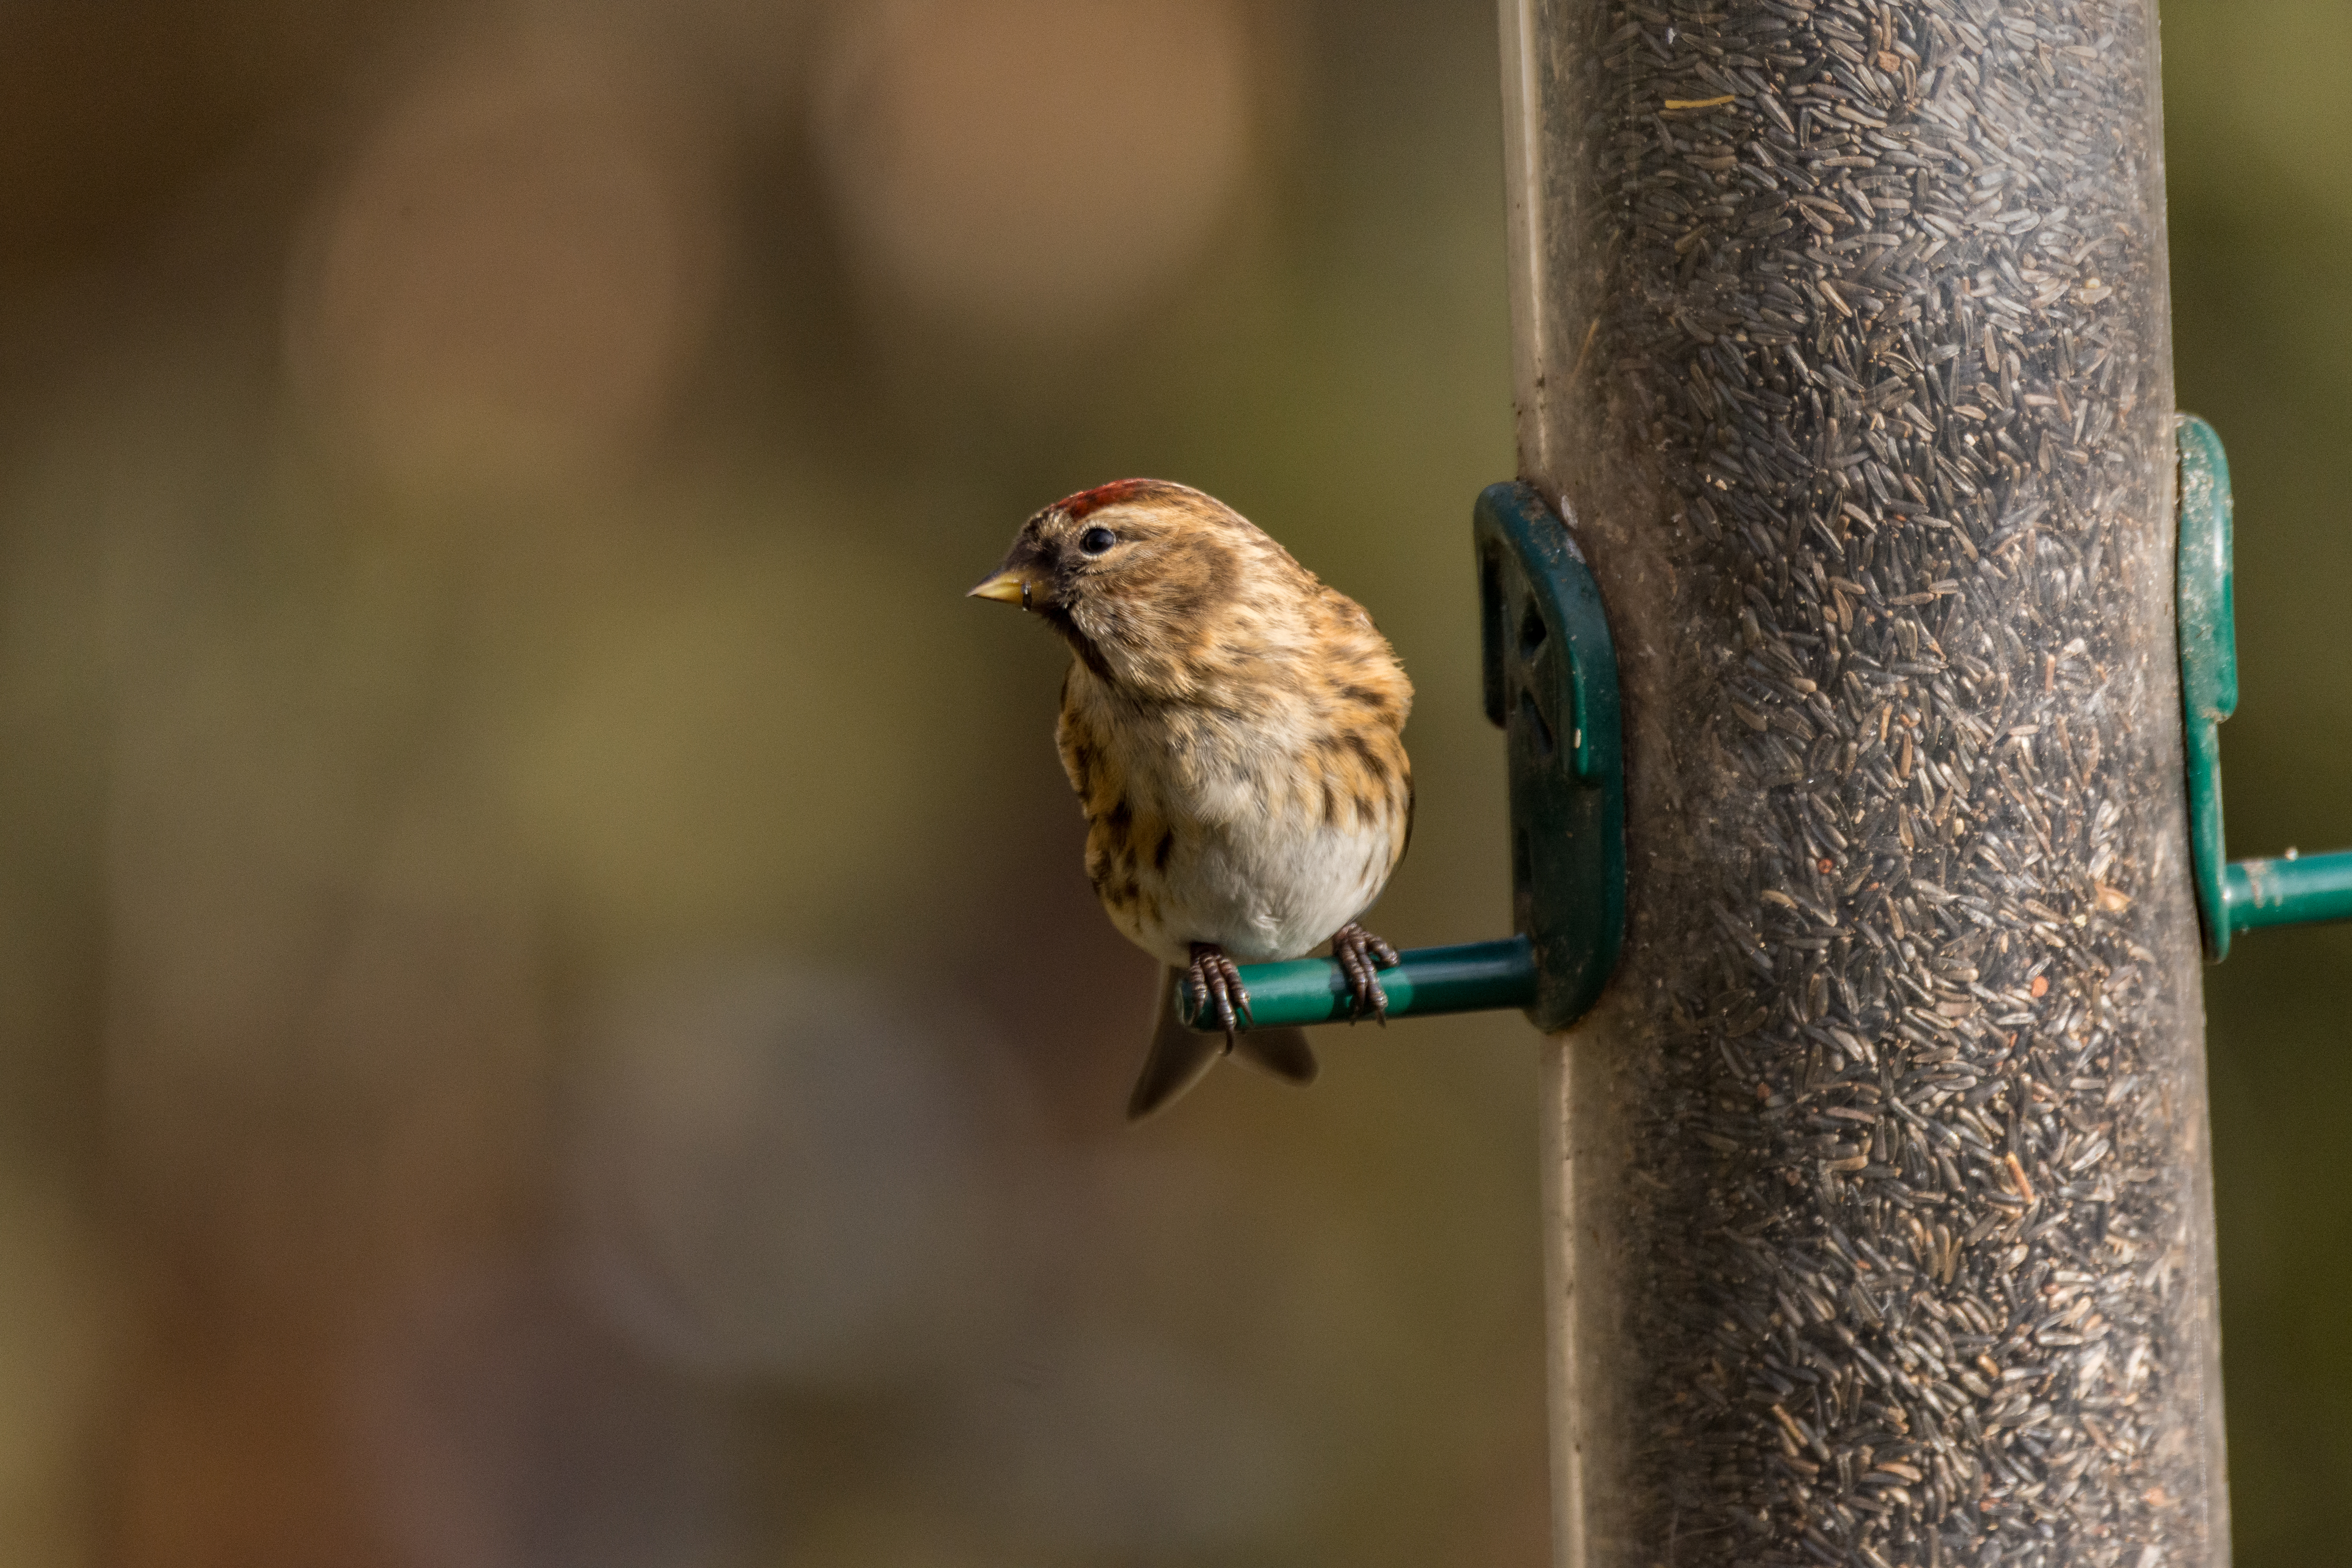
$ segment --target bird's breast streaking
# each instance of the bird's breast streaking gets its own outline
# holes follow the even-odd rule
[[[1086,872],[1116,927],[1173,970],[1188,970],[1226,1027],[1225,1046],[1297,1079],[1313,1076],[1313,1057],[1294,1032],[1244,1032],[1247,1005],[1234,963],[1294,958],[1330,940],[1365,1012],[1386,1005],[1373,970],[1394,954],[1358,924],[1404,854],[1413,812],[1410,764],[1401,739],[1412,692],[1393,651],[1358,605],[1318,580],[1265,534],[1206,494],[1164,481],[1126,480],[1071,497],[1028,520],[1000,571],[973,592],[1039,613],[1075,653],[1064,685],[1056,743],[1087,822]],[[1213,1061],[1216,1043],[1165,1016],[1130,1110],[1139,1116],[1179,1093]]]

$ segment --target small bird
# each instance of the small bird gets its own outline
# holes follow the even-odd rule
[[[1412,689],[1391,647],[1359,605],[1319,581],[1267,535],[1213,497],[1173,482],[1128,479],[1074,494],[1029,518],[1000,568],[970,593],[1036,614],[1072,647],[1055,735],[1059,755],[1087,823],[1086,872],[1115,926],[1167,967],[1150,1051],[1128,1108],[1131,1121],[1166,1105],[1232,1051],[1292,1082],[1312,1081],[1317,1061],[1298,1029],[1249,1030],[1249,1001],[1235,964],[1300,957],[1327,940],[1350,986],[1353,1016],[1385,1018],[1387,1000],[1376,971],[1398,963],[1393,948],[1359,923],[1402,858],[1411,835],[1414,795],[1402,737]],[[1185,974],[1223,1029],[1223,1040],[1194,1031],[1175,1012],[1176,981]]]

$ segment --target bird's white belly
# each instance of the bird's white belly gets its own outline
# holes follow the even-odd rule
[[[1163,887],[1160,927],[1143,944],[1171,964],[1189,962],[1191,942],[1213,942],[1237,961],[1261,962],[1300,957],[1368,909],[1381,889],[1391,865],[1391,834],[1386,824],[1358,826],[1285,822],[1255,814],[1186,836],[1193,840],[1175,854]]]

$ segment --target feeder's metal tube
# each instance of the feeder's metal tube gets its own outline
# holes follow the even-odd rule
[[[1626,728],[1630,921],[1622,969],[1593,1016],[1548,1046],[1545,1096],[1559,1559],[1564,1564],[2222,1564],[2228,1557],[2197,920],[2188,870],[2173,594],[2173,410],[2154,0],[1503,0],[1521,472],[1563,508],[1602,586],[1619,653]]]

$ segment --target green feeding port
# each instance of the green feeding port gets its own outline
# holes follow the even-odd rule
[[[2232,934],[2251,929],[2352,919],[2352,850],[2229,862],[2226,858],[2218,731],[2236,708],[2239,695],[2232,588],[2233,511],[2227,464],[2219,436],[2206,421],[2184,414],[2177,417],[2179,482],[2178,615],[2192,867],[2207,957],[2216,962],[2226,956]]]
[[[1622,770],[1614,653],[1597,587],[1568,530],[1530,486],[1501,483],[1481,494],[1475,516],[1484,624],[1486,701],[1490,719],[1506,730],[1511,790],[1515,935],[1507,939],[1409,951],[1381,974],[1390,1018],[1517,1008],[1547,1031],[1564,1027],[1589,1008],[1615,966],[1623,929]],[[2176,418],[2179,467],[2178,613],[2192,868],[2207,957],[2221,960],[2235,931],[2352,918],[2352,851],[2228,862],[2223,828],[2218,731],[2239,700],[2232,591],[2232,508],[2226,458],[2218,436],[2204,420],[2182,414]],[[1339,966],[1328,958],[1240,966],[1254,1027],[1349,1022],[1352,1000]],[[1213,1033],[1186,980],[1177,981],[1179,1012],[1193,1027]]]

